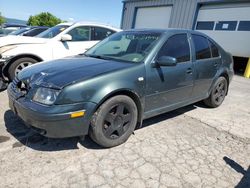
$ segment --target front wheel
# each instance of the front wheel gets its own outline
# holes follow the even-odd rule
[[[37,60],[36,60],[32,58],[24,57],[26,58],[22,58],[18,59],[11,64],[8,71],[10,80],[12,81],[19,72],[20,72],[26,67],[33,64],[37,63]]]
[[[95,113],[92,118],[90,130],[90,137],[97,143],[102,146],[107,147],[111,147],[119,145],[125,142],[133,132],[136,126],[138,112],[136,104],[134,102],[130,97],[122,95],[118,95],[113,97],[109,99],[101,105]]]
[[[219,77],[217,81],[216,81],[209,97],[203,101],[208,106],[214,108],[220,106],[224,100],[228,90],[228,85],[227,81],[225,77]]]

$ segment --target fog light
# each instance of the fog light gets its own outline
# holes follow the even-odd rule
[[[85,111],[81,111],[79,112],[75,112],[71,114],[71,118],[75,118],[84,116],[85,115]]]

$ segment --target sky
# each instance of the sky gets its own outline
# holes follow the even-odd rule
[[[0,10],[1,14],[5,17],[19,19],[24,20],[28,20],[29,16],[37,14],[41,12],[49,12],[63,20],[68,21],[91,21],[103,23],[111,25],[111,26],[120,27],[121,18],[122,12],[122,4],[123,6],[122,0],[0,0]]]

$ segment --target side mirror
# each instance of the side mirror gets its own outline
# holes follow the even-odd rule
[[[167,56],[162,56],[156,60],[156,64],[160,66],[176,66],[177,64],[177,59],[173,57]]]
[[[67,41],[71,41],[72,40],[72,36],[68,34],[64,34],[63,36],[62,34],[61,41],[63,42]]]

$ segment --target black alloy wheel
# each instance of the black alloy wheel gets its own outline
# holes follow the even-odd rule
[[[226,88],[227,88],[225,80],[224,80],[220,82],[219,82],[215,88],[213,92],[213,98],[215,99],[213,99],[217,105],[220,105],[224,99],[226,94]]]
[[[124,143],[134,131],[137,121],[137,116],[138,114],[136,105],[132,99],[127,96],[121,95],[113,97],[108,100],[101,105],[93,116],[91,121],[90,134],[91,138],[97,143],[105,147],[112,147]]]
[[[209,97],[206,99],[204,101],[207,106],[215,108],[216,107],[220,106],[224,100],[228,90],[228,85],[227,81],[225,77],[219,77],[217,81],[215,82],[214,87]]]
[[[111,109],[106,115],[103,124],[103,128],[104,134],[107,138],[114,139],[118,138],[124,134],[128,129],[131,123],[131,113],[129,110],[129,106],[125,105],[127,104],[119,103],[111,108]]]

